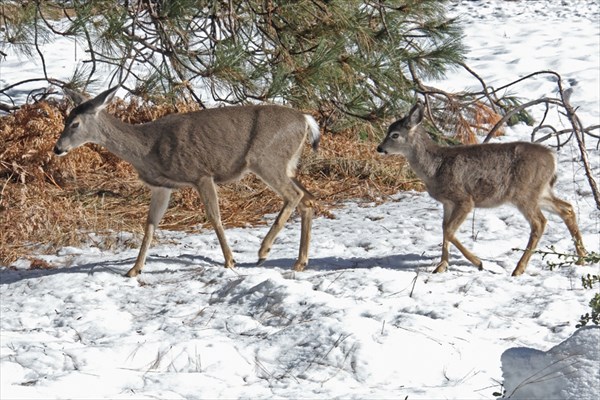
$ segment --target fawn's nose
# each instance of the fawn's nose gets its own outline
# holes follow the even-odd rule
[[[377,147],[377,152],[380,153],[387,154],[387,151],[384,150],[381,145]]]

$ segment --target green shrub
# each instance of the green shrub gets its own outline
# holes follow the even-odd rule
[[[576,326],[578,328],[585,326],[591,321],[596,325],[600,325],[600,293],[596,293],[589,303],[591,309],[591,313],[587,313],[581,316],[579,322]]]

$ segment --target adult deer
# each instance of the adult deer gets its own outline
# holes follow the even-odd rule
[[[424,183],[429,194],[443,205],[443,234],[442,257],[434,272],[445,272],[449,263],[449,243],[453,243],[467,259],[481,270],[483,262],[463,246],[454,234],[474,207],[494,207],[507,203],[516,206],[530,224],[531,230],[528,244],[512,275],[517,276],[524,272],[531,256],[545,228],[546,220],[540,209],[548,210],[559,215],[567,226],[574,241],[578,257],[578,264],[582,264],[585,251],[572,206],[554,195],[552,189],[556,176],[556,161],[550,149],[538,144],[522,142],[443,147],[436,144],[430,139],[422,124],[423,108],[421,104],[416,104],[405,117],[390,125],[386,136],[376,150],[381,153],[403,155],[416,174]]]
[[[132,278],[141,272],[156,228],[165,213],[173,189],[190,186],[198,191],[205,205],[207,217],[214,227],[225,261],[225,267],[234,267],[235,261],[226,240],[221,220],[217,194],[214,184],[238,180],[248,171],[255,174],[283,198],[284,206],[264,239],[258,252],[259,264],[264,262],[276,237],[296,207],[301,217],[301,232],[299,256],[293,268],[300,272],[307,265],[314,197],[296,180],[295,175],[303,144],[308,135],[314,151],[318,148],[320,134],[318,125],[312,117],[287,107],[273,105],[225,107],[180,114],[172,114],[148,123],[136,125],[127,124],[104,111],[119,87],[113,87],[90,100],[75,91],[64,91],[77,105],[66,118],[65,127],[54,148],[55,155],[63,156],[73,149],[86,143],[102,145],[117,156],[133,165],[142,181],[151,188],[151,201],[143,239],[136,262],[126,275]]]

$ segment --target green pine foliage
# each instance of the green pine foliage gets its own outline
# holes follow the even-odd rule
[[[22,46],[18,52],[32,51],[35,31],[74,37],[87,48],[87,78],[84,86],[88,86],[102,67],[110,67],[115,82],[123,83],[131,92],[148,98],[154,95],[189,96],[200,102],[215,101],[236,104],[260,101],[283,102],[302,109],[318,110],[331,130],[343,129],[360,121],[377,122],[396,113],[414,100],[415,79],[424,80],[443,76],[447,69],[463,61],[462,33],[457,22],[445,16],[447,1],[425,0],[358,1],[354,0],[270,0],[224,1],[174,0],[76,1],[26,1],[23,5],[0,10],[0,19],[7,28],[1,34],[10,46]],[[49,14],[62,16],[61,20],[49,18]]]

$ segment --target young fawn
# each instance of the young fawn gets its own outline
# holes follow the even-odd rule
[[[319,128],[313,117],[289,108],[275,105],[226,107],[166,116],[155,121],[137,125],[127,124],[103,111],[115,95],[116,87],[105,91],[90,100],[76,92],[65,91],[78,105],[69,114],[63,131],[54,148],[55,154],[62,156],[71,150],[86,143],[100,144],[117,156],[133,165],[142,181],[150,187],[152,196],[142,244],[135,264],[126,274],[131,277],[138,275],[144,266],[147,252],[155,230],[167,209],[172,189],[190,186],[198,191],[204,203],[207,216],[214,228],[224,256],[226,267],[233,267],[235,263],[232,253],[227,243],[221,221],[215,184],[238,180],[247,172],[253,172],[284,199],[284,206],[262,243],[258,255],[260,264],[265,260],[277,235],[296,207],[301,217],[301,232],[299,256],[293,268],[299,272],[307,265],[314,197],[295,179],[296,168],[304,142],[308,136],[313,149],[317,151],[320,135]]]
[[[552,189],[556,179],[556,162],[552,151],[542,145],[525,142],[518,142],[498,144],[483,144],[445,147],[437,145],[429,137],[422,124],[424,110],[421,104],[417,104],[410,111],[408,115],[390,125],[386,136],[377,149],[379,153],[403,155],[416,174],[424,183],[429,194],[443,205],[443,234],[442,257],[433,273],[445,272],[449,264],[449,243],[453,244],[469,261],[482,270],[482,261],[463,246],[454,234],[474,207],[489,208],[509,203],[515,206],[529,222],[531,230],[527,246],[512,275],[517,276],[523,273],[545,229],[546,221],[541,209],[550,211],[560,216],[567,226],[574,241],[579,258],[577,263],[582,265],[585,251],[572,206],[554,195]]]

